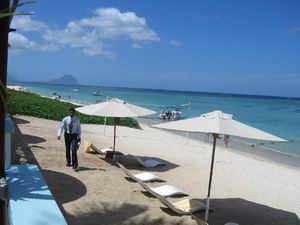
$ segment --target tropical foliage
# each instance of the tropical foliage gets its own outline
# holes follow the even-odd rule
[[[36,2],[32,1],[29,1],[21,3],[18,3],[18,1],[15,1],[13,5],[9,8],[2,10],[0,10],[0,19],[1,19],[8,16],[10,17],[16,15],[30,15],[32,14],[25,11],[19,12],[14,11],[16,10],[16,8],[26,5],[31,4]]]
[[[14,115],[14,114],[31,116],[41,118],[59,121],[63,119],[67,115],[70,108],[74,108],[79,107],[69,103],[56,100],[45,98],[33,93],[15,91],[8,89],[7,110],[10,114]],[[88,124],[104,124],[105,122],[104,117],[92,116],[82,114],[77,112],[76,114],[80,119],[81,123]],[[139,128],[137,121],[131,118],[122,118],[120,124],[121,126],[125,126],[135,128]],[[106,125],[113,125],[113,118],[107,118]]]
[[[21,12],[16,12],[16,9],[19,7],[30,4],[35,3],[35,1],[29,1],[21,3],[19,3],[19,0],[14,0],[12,6],[8,8],[0,10],[0,19],[2,19],[6,17],[9,17],[9,21],[8,28],[14,15],[31,15],[31,13],[23,11]],[[0,99],[1,103],[0,107],[4,106],[5,108],[6,96],[6,85],[2,82],[4,81],[0,80]],[[4,51],[4,49],[0,49],[3,51]]]

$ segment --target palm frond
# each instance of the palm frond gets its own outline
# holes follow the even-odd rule
[[[21,15],[32,15],[32,13],[24,11],[20,12],[15,12],[15,9],[22,6],[35,3],[35,1],[29,1],[20,3],[17,4],[12,6],[12,7],[1,10],[0,11],[0,19],[1,19],[8,16]]]

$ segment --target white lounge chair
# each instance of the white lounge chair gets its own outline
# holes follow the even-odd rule
[[[136,179],[136,180],[145,190],[151,194],[156,197],[159,195],[163,196],[164,197],[169,197],[175,195],[189,195],[181,189],[177,187],[170,185],[164,185],[157,187],[151,187],[146,184],[146,183],[139,179]]]
[[[146,168],[151,168],[159,166],[166,165],[166,163],[159,161],[151,159],[143,160],[139,157],[131,155],[132,156],[139,162],[139,164]]]
[[[181,189],[177,187],[170,185],[161,185],[163,186],[155,187],[149,187],[153,192],[157,193],[162,196],[167,197],[175,195],[189,195]]]
[[[186,193],[181,189],[177,187],[170,185],[164,185],[157,187],[150,187],[146,185],[145,181],[144,181],[136,176],[135,176],[121,164],[117,162],[120,168],[131,178],[136,181],[147,191],[151,194],[155,196],[157,195],[157,194],[162,196],[167,197],[175,195],[189,195]]]
[[[117,163],[121,169],[122,169],[124,173],[130,177],[132,179],[136,181],[138,180],[136,179],[139,179],[145,182],[158,181],[165,181],[156,175],[150,172],[144,172],[137,174],[133,174],[128,170],[121,164],[117,162]]]
[[[205,210],[205,204],[201,202],[201,199],[195,198],[186,198],[175,202],[171,202],[166,199],[166,198],[162,196],[156,195],[156,197],[159,201],[172,210],[178,214],[183,215],[188,215],[197,211],[201,210]]]
[[[84,149],[86,153],[92,152],[90,151],[93,150],[93,151],[98,153],[102,155],[106,155],[107,151],[113,151],[112,147],[101,149],[99,149],[90,142],[88,141],[84,141]],[[117,151],[114,152],[117,154],[123,154]]]

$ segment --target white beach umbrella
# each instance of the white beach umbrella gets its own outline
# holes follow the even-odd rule
[[[136,117],[150,115],[156,113],[156,112],[151,110],[134,105],[120,99],[115,98],[108,101],[95,104],[92,104],[87,106],[76,108],[76,111],[80,112],[84,114],[98,116],[108,117],[112,117],[115,118],[114,121],[114,136],[113,151],[115,151],[116,133],[116,127],[117,123],[116,118],[131,117]]]
[[[152,127],[179,131],[199,133],[212,133],[214,138],[210,172],[207,200],[205,218],[206,222],[208,219],[209,205],[211,185],[213,173],[214,160],[215,154],[216,140],[220,134],[237,136],[247,138],[260,140],[275,141],[286,141],[283,139],[275,136],[260,130],[234,120],[232,114],[223,113],[222,111],[214,111],[209,113],[204,114],[198,117],[177,121],[165,123],[154,125]]]

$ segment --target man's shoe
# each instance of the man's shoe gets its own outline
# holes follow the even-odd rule
[[[66,167],[70,167],[71,165],[72,164],[68,163],[67,162]]]

